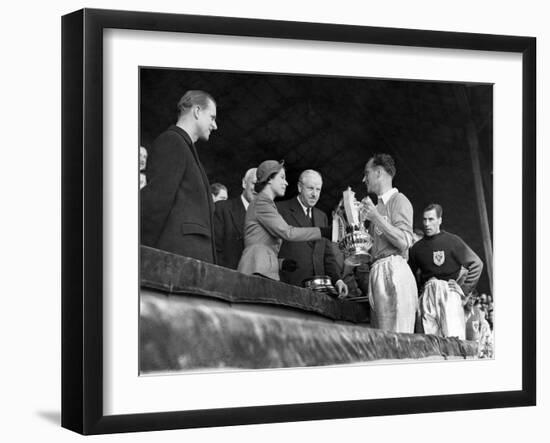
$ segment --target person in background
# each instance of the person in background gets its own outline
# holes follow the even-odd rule
[[[480,300],[471,296],[468,296],[464,307],[465,323],[465,339],[468,340],[477,342],[478,346],[478,358],[492,358],[494,353],[493,344],[493,334],[490,326],[480,308]]]
[[[487,320],[492,332],[494,329],[494,309],[492,306],[488,308]]]
[[[393,186],[393,179],[396,174],[394,159],[389,154],[376,154],[368,160],[365,166],[363,181],[369,191],[379,196],[376,206],[368,196],[361,203],[361,213],[370,222],[369,233],[374,241],[371,251],[373,263],[370,269],[368,291],[372,314],[371,319],[373,326],[386,330],[397,332],[414,332],[417,303],[417,288],[415,279],[407,263],[408,251],[413,243],[413,209],[409,200]]]
[[[223,201],[228,199],[228,191],[226,186],[220,183],[214,183],[210,185],[213,202],[215,203],[219,201]]]
[[[238,264],[244,248],[244,223],[246,211],[250,203],[253,199],[255,195],[254,186],[256,182],[256,168],[250,168],[245,174],[242,180],[242,193],[236,198],[219,201],[215,204],[214,225],[216,251],[219,265],[233,269],[237,269]]]
[[[479,257],[473,252],[459,236],[441,230],[443,208],[438,204],[430,204],[423,210],[423,224],[425,236],[412,246],[410,253],[409,263],[413,272],[417,275],[419,284],[421,288],[420,305],[420,313],[423,330],[426,334],[432,334],[444,337],[452,336],[464,339],[465,335],[464,312],[463,308],[466,297],[475,287],[479,279],[483,268],[483,264]],[[462,267],[466,269],[467,273],[461,284],[457,283]]]
[[[140,145],[139,152],[139,159],[140,181],[140,191],[144,187],[146,186],[147,182],[145,171],[147,163],[147,151],[145,147],[141,146]]]
[[[339,295],[344,296],[348,295],[348,288],[342,279],[342,272],[337,262],[331,242],[324,238],[319,240],[307,242],[283,241],[279,254],[279,258],[295,260],[297,268],[294,272],[280,271],[281,281],[297,286],[302,286],[303,281],[314,276],[323,275],[329,275]],[[326,214],[315,206],[319,199],[323,183],[321,175],[317,171],[311,170],[306,170],[301,173],[298,182],[298,196],[294,198],[277,203],[277,209],[286,222],[292,226],[303,227],[317,226],[322,227],[328,227],[328,219]]]
[[[274,202],[274,198],[284,196],[288,184],[286,180],[285,170],[282,163],[272,160],[266,160],[259,165],[256,172],[257,180],[255,186],[256,196],[249,206],[245,218],[244,241],[245,247],[237,269],[246,274],[255,274],[275,280],[279,280],[279,270],[291,271],[297,268],[296,262],[291,259],[279,260],[278,255],[280,247],[283,241],[314,241],[322,238],[320,237],[331,238],[331,228],[307,227],[295,227],[288,225],[278,211]]]
[[[481,324],[483,320],[483,316],[480,312],[479,307],[479,299],[472,296],[468,296],[465,303],[464,307],[465,329],[465,340],[478,341],[480,337],[480,330]]]
[[[207,141],[211,133],[217,129],[216,117],[216,103],[210,94],[202,91],[186,91],[177,104],[179,114],[175,125],[171,126],[156,139],[149,151],[147,170],[148,184],[140,191],[141,205],[141,244],[214,264],[216,260],[214,244],[213,217],[214,205],[211,195],[209,182],[199,158],[195,143],[200,140]]]

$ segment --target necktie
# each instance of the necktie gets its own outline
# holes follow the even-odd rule
[[[307,208],[307,216],[310,222],[311,224],[312,222],[312,217],[311,208]]]

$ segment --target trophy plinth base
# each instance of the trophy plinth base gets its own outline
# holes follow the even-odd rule
[[[302,284],[305,288],[309,289],[315,292],[321,292],[331,296],[338,296],[338,292],[332,284],[331,280],[329,276],[320,275],[316,275],[303,281]]]

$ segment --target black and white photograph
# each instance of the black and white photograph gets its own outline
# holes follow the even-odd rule
[[[390,364],[491,359],[498,353],[495,345],[498,297],[493,288],[493,84],[486,83],[188,69],[153,66],[139,66],[139,144],[136,148],[136,190],[140,195],[139,375],[185,374],[191,371],[223,371],[367,364]]]
[[[2,124],[2,338],[0,442],[265,443],[338,443],[344,440],[389,443],[547,441],[550,406],[549,360],[550,260],[550,156],[545,141],[550,140],[550,29],[544,2],[461,1],[315,2],[308,0],[175,2],[171,0],[8,2],[3,6],[1,93]]]
[[[520,414],[537,404],[536,277],[536,38],[503,33],[439,31],[437,26],[401,28],[339,22],[335,17],[318,22],[253,18],[250,14],[221,16],[138,11],[82,9],[62,17],[62,308],[61,312],[62,426],[84,435],[282,423],[371,418],[373,423],[385,416],[399,416],[446,413],[461,422],[460,414],[522,406]],[[379,440],[388,427],[373,433]]]

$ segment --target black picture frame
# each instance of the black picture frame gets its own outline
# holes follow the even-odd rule
[[[83,434],[93,434],[296,421],[524,406],[536,404],[536,189],[536,38],[528,37],[463,33],[235,18],[87,9],[83,9],[62,17],[62,322],[62,426]],[[518,53],[522,55],[522,172],[523,194],[522,221],[522,388],[516,391],[294,404],[106,416],[103,411],[103,225],[103,150],[102,146],[103,128],[102,114],[103,98],[103,31],[110,28],[122,29],[308,40],[433,48],[447,48]]]

